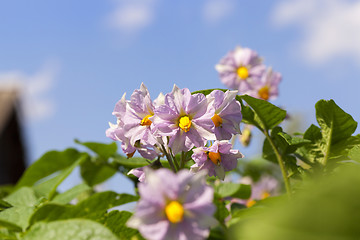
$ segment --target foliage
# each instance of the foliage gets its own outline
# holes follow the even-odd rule
[[[280,74],[264,68],[255,52],[249,55],[253,62],[246,58],[233,60],[239,66],[228,66],[228,58],[247,53],[248,49],[236,48],[216,67],[223,81],[234,89],[245,89],[247,78],[256,84],[240,95],[236,92],[225,89],[207,89],[194,92],[176,87],[165,97],[152,102],[147,89],[143,84],[132,94],[130,102],[122,98],[113,109],[118,121],[107,130],[107,136],[120,142],[124,154],[119,153],[117,142],[107,143],[74,141],[79,145],[79,149],[70,148],[62,151],[49,151],[32,164],[14,186],[0,186],[0,239],[22,239],[26,240],[45,239],[121,239],[168,238],[177,239],[181,236],[186,238],[239,239],[359,239],[359,206],[360,135],[354,135],[358,123],[337,105],[334,100],[320,100],[315,105],[317,125],[311,124],[304,133],[288,134],[282,123],[287,120],[287,111],[267,101],[277,96],[277,86],[281,78]],[[231,137],[235,140],[240,132],[239,121],[249,129],[255,129],[264,135],[261,157],[245,158],[229,141]],[[134,182],[135,195],[110,191],[97,191],[99,184],[103,184],[116,174],[122,174]],[[75,169],[79,169],[82,182],[63,192],[58,192],[58,187]],[[120,211],[118,207],[131,202],[137,202],[136,211]],[[263,69],[263,76],[258,79],[251,75],[251,68]],[[133,156],[137,150],[141,157]],[[145,231],[140,224],[147,225]],[[242,181],[229,181],[237,178]]]

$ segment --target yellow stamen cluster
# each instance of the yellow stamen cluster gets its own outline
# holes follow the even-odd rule
[[[165,212],[166,216],[171,223],[177,223],[181,221],[182,221],[184,213],[184,209],[182,205],[177,201],[172,201],[168,203],[165,208]]]
[[[152,121],[148,119],[151,117],[152,117],[152,115],[148,115],[146,116],[141,120],[140,125],[143,126],[150,126],[152,123]]]
[[[221,156],[219,152],[208,152],[207,155],[208,153],[208,158],[216,165],[220,165],[221,161]]]
[[[188,132],[190,129],[192,124],[190,118],[188,116],[184,116],[179,119],[179,123],[178,125],[184,132]]]
[[[252,199],[248,201],[247,201],[246,205],[248,208],[256,204],[256,201]]]
[[[222,120],[222,119],[219,115],[215,114],[214,115],[211,119],[213,122],[215,126],[216,127],[217,127],[221,126],[223,121]]]
[[[248,78],[249,76],[249,72],[247,68],[243,66],[241,66],[237,69],[237,73],[240,79],[244,80]]]
[[[270,96],[269,91],[269,87],[267,86],[265,86],[261,88],[260,89],[258,92],[258,93],[260,97],[261,98],[265,100],[268,100]]]
[[[261,196],[261,199],[265,199],[269,197],[270,197],[270,193],[266,191],[264,191]]]

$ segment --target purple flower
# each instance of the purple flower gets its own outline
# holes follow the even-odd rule
[[[139,89],[135,90],[131,96],[131,101],[127,102],[126,113],[122,116],[124,132],[125,137],[129,138],[132,145],[135,145],[136,140],[140,140],[145,143],[153,145],[157,143],[156,139],[152,133],[152,122],[150,119],[154,114],[154,107],[150,97],[150,95],[145,85],[142,83]]]
[[[149,119],[153,114],[153,107],[148,90],[142,82],[140,89],[134,91],[131,97],[131,101],[127,101],[125,98],[126,94],[124,94],[120,100],[116,104],[113,113],[117,118],[117,123],[115,124],[109,123],[110,128],[106,130],[106,136],[116,141],[121,141],[121,147],[126,155],[131,158],[137,150],[143,157],[151,160],[158,156],[160,152],[155,146],[157,139],[152,135],[151,128],[152,123]]]
[[[157,239],[155,240],[167,239],[194,240],[207,238],[209,232],[209,227],[216,223],[215,219],[211,216],[215,213],[215,208],[213,204],[213,189],[206,185],[204,176],[206,173],[202,172],[194,175],[185,170],[180,171],[176,174],[169,170],[163,168],[156,171],[146,170],[146,181],[138,184],[140,196],[141,197],[137,204],[134,215],[127,221],[127,226],[138,229],[145,239]]]
[[[226,171],[230,171],[237,167],[237,158],[243,158],[243,154],[241,154],[238,150],[232,149],[232,144],[226,140],[220,141],[215,141],[211,147],[200,147],[193,150],[192,158],[196,163],[191,167],[191,171],[199,171],[204,169],[208,170],[209,176],[217,176],[224,181]]]
[[[248,48],[237,47],[235,50],[231,51],[224,57],[220,61],[215,67],[218,72],[219,72],[221,80],[225,85],[231,89],[239,90],[239,93],[242,94],[247,91],[253,88],[254,83],[260,78],[265,70],[265,66],[262,64],[262,60],[255,51]]]
[[[181,151],[187,151],[195,146],[197,147],[204,146],[208,140],[215,140],[215,136],[213,132],[214,125],[211,119],[214,115],[214,109],[208,109],[207,98],[202,94],[197,94],[191,95],[191,94],[188,88],[180,89],[175,85],[171,93],[165,95],[165,99],[164,104],[155,109],[155,116],[149,120],[153,120],[154,124],[155,133],[161,136],[169,136],[169,146],[175,154]]]
[[[251,96],[265,100],[271,100],[277,98],[278,94],[278,86],[282,78],[281,74],[277,72],[272,72],[272,68],[268,68],[261,78],[255,86],[254,89],[248,91],[247,94],[251,95]]]
[[[144,167],[139,167],[141,168],[136,168],[129,171],[127,174],[128,175],[132,174],[133,175],[137,177],[139,182],[144,182],[145,180],[145,174]]]
[[[237,91],[228,91],[224,92],[219,90],[213,90],[207,97],[210,107],[214,109],[215,112],[213,117],[211,118],[215,126],[215,133],[217,140],[229,140],[232,136],[232,134],[239,134],[241,133],[239,125],[241,121],[242,117],[241,110],[241,106],[239,102],[235,98],[237,94]]]

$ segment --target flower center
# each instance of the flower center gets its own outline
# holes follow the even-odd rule
[[[256,204],[256,201],[252,199],[248,201],[247,200],[246,206],[249,208]]]
[[[265,199],[269,197],[270,197],[270,193],[266,191],[264,191],[263,193],[262,191],[261,198],[261,199]]]
[[[220,165],[221,161],[221,157],[219,152],[208,152],[208,158],[216,165]]]
[[[243,66],[242,66],[237,69],[237,73],[240,79],[244,80],[248,78],[249,74],[249,72],[247,68]]]
[[[168,219],[171,223],[177,223],[181,221],[182,221],[184,213],[184,209],[182,205],[177,201],[172,201],[166,205],[165,209],[165,213]]]
[[[151,117],[152,117],[152,115],[148,115],[144,117],[141,121],[140,125],[143,126],[150,126],[152,123],[152,121],[148,119]]]
[[[260,88],[258,92],[258,93],[260,97],[261,98],[265,100],[268,100],[269,98],[269,87],[267,86],[263,86],[265,87]]]
[[[179,126],[183,131],[188,132],[190,129],[192,124],[190,118],[188,116],[184,116],[180,118],[179,121]]]
[[[219,115],[215,114],[214,115],[211,119],[213,122],[215,126],[216,127],[217,127],[221,126],[223,121],[222,120],[222,119]]]

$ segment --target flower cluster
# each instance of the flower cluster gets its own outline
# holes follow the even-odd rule
[[[263,63],[262,58],[260,58],[256,52],[248,48],[237,47],[235,50],[228,52],[215,67],[219,73],[221,81],[229,88],[238,90],[240,94],[247,94],[251,96],[265,100],[271,100],[277,98],[278,94],[278,86],[281,80],[281,74],[273,71],[271,67],[266,67]]]
[[[140,197],[134,215],[128,220],[127,226],[138,229],[146,239],[203,239],[209,236],[209,227],[217,224],[213,216],[215,209],[213,202],[214,190],[206,184],[205,175],[215,176],[224,181],[225,173],[236,168],[238,159],[244,156],[237,150],[233,149],[233,145],[229,140],[240,133],[240,123],[242,119],[241,106],[235,97],[240,93],[267,100],[277,97],[278,93],[278,85],[281,80],[281,75],[266,67],[256,52],[247,48],[237,48],[225,56],[216,67],[224,84],[232,90],[214,90],[207,95],[200,93],[192,94],[188,88],[181,89],[174,85],[173,90],[165,95],[160,94],[153,102],[148,90],[144,84],[132,93],[130,100],[126,100],[126,94],[116,103],[113,113],[117,119],[115,124],[111,123],[105,134],[113,140],[121,142],[122,149],[129,159],[137,152],[145,158],[152,161],[148,166],[132,169],[127,173],[137,177],[139,182],[138,187]],[[251,133],[250,128],[244,128],[245,133],[242,139],[245,146],[249,144]],[[245,203],[249,206],[259,198],[254,190],[252,197]],[[165,157],[171,170],[163,167],[163,163],[160,159]],[[268,197],[261,192],[261,198]]]
[[[232,145],[228,141],[232,136],[240,133],[239,125],[242,119],[240,103],[235,98],[238,91],[225,91],[215,90],[206,96],[201,93],[191,94],[188,88],[180,89],[175,85],[172,91],[165,95],[160,94],[156,100],[152,101],[145,85],[141,84],[140,89],[134,90],[129,101],[125,99],[125,95],[116,103],[113,113],[117,118],[117,124],[110,123],[110,128],[106,131],[106,135],[114,140],[121,141],[123,150],[130,159],[137,150],[145,158],[150,160],[164,156],[168,159],[170,165],[174,171],[180,170],[189,159],[182,159],[179,164],[174,156],[178,153],[183,154],[191,150],[195,151],[192,158],[195,162],[192,171],[207,169],[210,176],[214,175],[224,179],[225,171],[230,171],[236,167],[237,159],[244,156],[236,150],[232,150]],[[129,173],[138,176],[140,181],[146,180],[142,169],[135,169]],[[200,158],[200,152],[206,154]],[[215,143],[210,147],[205,147],[209,144]],[[214,160],[216,154],[218,160]]]

